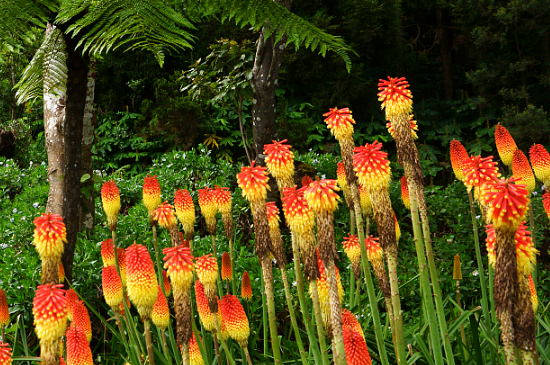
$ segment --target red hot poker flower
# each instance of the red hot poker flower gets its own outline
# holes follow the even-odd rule
[[[497,183],[492,186],[493,190],[485,193],[485,199],[489,204],[489,209],[488,213],[494,224],[495,228],[503,228],[514,231],[517,230],[519,224],[524,217],[528,207],[529,200],[527,197],[529,193],[525,186],[512,183],[518,180],[513,177],[507,180],[502,179]]]
[[[171,294],[171,287],[170,283],[166,270],[162,270],[162,274],[164,290],[166,297],[169,297]],[[185,246],[183,247],[187,247],[189,246]]]
[[[115,312],[118,308],[122,302],[123,297],[123,293],[122,282],[114,265],[110,266],[104,267],[102,273],[102,285],[104,297],[106,302]]]
[[[372,144],[367,144],[364,146],[354,148],[353,165],[359,179],[360,184],[364,186],[370,191],[375,191],[389,187],[391,176],[390,162],[387,158],[387,153],[382,151],[381,152],[382,144],[376,141]]]
[[[378,100],[382,102],[381,107],[382,109],[386,108],[386,118],[388,119],[392,116],[403,114],[409,114],[412,110],[412,94],[409,89],[409,85],[404,77],[398,78],[392,78],[388,76],[388,80],[379,79],[378,90],[380,91],[378,94]]]
[[[230,281],[232,280],[231,259],[228,252],[225,252],[222,256],[222,262],[221,279],[224,281]]]
[[[546,149],[540,144],[535,144],[530,148],[529,152],[531,163],[536,177],[541,181],[548,187],[550,188],[550,155]]]
[[[68,320],[72,322],[73,320],[73,313],[74,303],[79,300],[79,298],[77,294],[74,290],[75,289],[70,288],[65,292]]]
[[[157,279],[153,262],[146,247],[139,244],[134,244],[126,249],[126,277],[129,297],[132,302],[137,308],[140,315],[143,319],[149,319],[151,314],[152,309],[158,295]]]
[[[550,218],[550,191],[549,193],[548,191],[543,194],[543,206],[546,213],[549,218]]]
[[[77,299],[73,306],[73,322],[75,326],[83,330],[86,335],[87,342],[90,342],[92,338],[92,334],[91,323],[88,311],[83,301]]]
[[[250,279],[249,275],[247,271],[244,271],[242,278],[241,295],[242,299],[250,300],[252,297],[252,291]]]
[[[181,222],[186,234],[189,230],[193,231],[193,227],[196,219],[194,203],[192,198],[190,194],[187,190],[181,189],[176,191],[174,200],[174,204],[177,218]]]
[[[217,213],[217,209],[214,190],[208,187],[203,188],[205,189],[199,189],[199,198],[198,200],[201,211],[205,218],[205,219],[210,218],[215,218]]]
[[[270,173],[277,179],[293,178],[294,174],[294,161],[293,163],[294,156],[291,150],[291,145],[285,145],[286,139],[279,142],[272,140],[273,144],[264,144],[264,154],[266,154],[265,162]]]
[[[363,185],[359,185],[360,202],[362,210],[364,216],[370,216],[372,212],[372,201],[370,197],[370,195],[368,191]]]
[[[167,270],[167,273],[170,278],[171,284],[174,290],[188,291],[192,285],[193,277],[193,257],[189,248],[182,245],[174,247],[170,247],[163,249],[164,257],[164,266]]]
[[[103,208],[106,214],[108,223],[112,230],[116,229],[118,219],[118,215],[121,207],[121,203],[119,191],[114,180],[112,180],[104,183],[101,190],[101,193]]]
[[[279,216],[279,212],[278,207],[277,207],[275,202],[266,202],[266,211],[269,224],[272,229],[272,225],[273,226],[279,227],[279,220],[280,222]]]
[[[265,167],[255,166],[255,161],[253,161],[250,167],[242,167],[241,172],[237,176],[238,185],[242,190],[242,194],[250,203],[258,200],[265,200],[267,196],[268,183],[267,185],[268,178]]]
[[[492,156],[481,158],[481,156],[473,156],[462,161],[463,166],[464,184],[471,190],[475,185],[480,191],[483,190],[486,184],[492,184],[498,182],[498,177],[499,175],[496,162],[493,162]]]
[[[316,212],[326,212],[333,213],[337,209],[339,198],[335,191],[341,190],[336,186],[336,180],[327,179],[325,180],[318,180],[313,182],[309,187],[305,188],[304,195],[307,200],[310,207]]]
[[[468,154],[466,150],[459,140],[453,139],[450,144],[450,154],[452,167],[456,177],[459,181],[464,181],[464,175],[463,171],[464,167],[464,160],[469,158]]]
[[[210,309],[203,284],[198,280],[195,283],[195,292],[197,307],[197,311],[202,325],[207,331],[211,332],[215,332],[216,328],[215,323],[215,318],[213,314]]]
[[[308,189],[306,187],[300,189],[294,188],[285,188],[282,200],[283,200],[283,207],[286,218],[292,231],[294,231],[299,234],[303,234],[304,232],[308,232],[312,230],[314,225],[314,217],[313,212],[304,196],[304,189]]]
[[[114,251],[113,244],[113,240],[111,239],[107,239],[102,242],[101,247],[101,254],[104,267],[115,265]]]
[[[65,332],[67,323],[67,312],[66,299],[64,295],[65,290],[61,289],[64,285],[58,284],[56,285],[39,285],[37,289],[35,297],[33,301],[33,310],[35,330],[40,341],[52,342],[57,340],[63,336]]]
[[[67,332],[67,361],[68,365],[93,365],[93,359],[89,343],[87,340],[85,331],[77,326],[71,326]]]
[[[228,294],[223,297],[220,303],[220,310],[227,330],[231,338],[235,339],[244,348],[247,344],[250,331],[249,322],[245,312],[238,298],[234,295]]]
[[[64,250],[64,242],[67,242],[65,225],[61,216],[57,214],[53,214],[42,214],[41,216],[34,219],[35,230],[34,231],[34,243],[37,251],[42,259],[47,259],[56,261],[56,262],[60,260]]]
[[[160,226],[167,229],[177,225],[176,217],[175,216],[173,206],[165,201],[165,202],[161,204],[154,210],[153,215],[153,220],[157,221]]]
[[[351,263],[355,278],[359,279],[361,275],[361,250],[358,239],[357,235],[353,235],[349,234],[348,236],[343,238],[343,244],[344,250],[349,259]]]
[[[12,363],[12,357],[11,348],[10,348],[8,343],[0,342],[0,365],[11,365]]]
[[[345,108],[339,109],[337,107],[333,108],[329,108],[329,112],[323,114],[326,118],[324,120],[332,134],[333,134],[338,141],[344,138],[349,138],[353,135],[354,129],[353,125],[355,122],[351,114],[352,113],[349,108]]]
[[[503,163],[508,166],[512,166],[512,160],[514,152],[517,150],[517,146],[515,142],[510,134],[506,128],[499,124],[495,125],[495,142],[500,156]]]
[[[166,297],[164,295],[160,286],[158,288],[158,294],[157,299],[153,307],[151,318],[156,327],[163,331],[168,327],[170,319],[170,313],[169,308]]]
[[[337,181],[339,186],[341,190],[345,190],[347,186],[347,182],[345,173],[344,166],[343,162],[338,162],[337,167]]]
[[[401,179],[401,195],[403,203],[407,209],[410,209],[410,198],[409,194],[407,178],[404,174]]]
[[[364,339],[358,331],[354,330],[351,326],[345,327],[343,325],[342,332],[343,330],[344,348],[345,348],[347,364],[352,365],[370,365],[372,364],[369,352],[366,343]]]
[[[518,275],[522,274],[526,276],[530,274],[533,270],[533,268],[536,263],[536,256],[538,252],[535,248],[531,238],[531,232],[527,228],[524,221],[519,226],[515,234],[516,253],[517,261],[517,265]]]
[[[213,193],[214,195],[214,199],[216,203],[217,209],[222,215],[227,214],[231,214],[231,210],[232,200],[231,193],[227,187],[221,187],[216,185]]]
[[[161,197],[161,191],[159,182],[156,175],[152,176],[147,176],[145,177],[143,185],[143,201],[150,215],[160,204],[162,203]]]
[[[215,287],[218,274],[218,267],[217,260],[210,254],[198,257],[195,264],[195,268],[198,277],[200,281],[206,288],[211,287]]]
[[[521,183],[525,185],[529,192],[531,193],[535,190],[536,184],[534,175],[528,160],[524,153],[519,149],[514,152],[512,160],[512,166],[513,176],[519,179]]]
[[[9,309],[6,294],[4,290],[0,288],[0,328],[5,327],[9,324]]]
[[[203,359],[196,339],[194,333],[193,333],[190,339],[189,344],[189,355],[190,365],[204,365]],[[199,335],[199,340],[202,343],[200,336]]]
[[[529,285],[531,296],[531,301],[533,308],[533,312],[536,313],[538,306],[539,303],[535,285],[534,283],[531,275],[528,276]]]

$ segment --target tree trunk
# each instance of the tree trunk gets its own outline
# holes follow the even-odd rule
[[[445,98],[448,100],[452,100],[453,96],[453,75],[452,50],[452,42],[453,42],[451,26],[450,14],[448,9],[444,9],[438,4],[436,4],[437,27],[437,37],[439,41],[443,72],[443,77],[445,92]]]
[[[81,147],[82,167],[81,176],[86,174],[91,177],[83,183],[82,188],[86,191],[82,195],[82,202],[80,212],[80,222],[79,227],[84,227],[87,233],[91,233],[95,224],[94,197],[94,185],[92,163],[92,146],[95,126],[97,121],[97,118],[93,103],[94,103],[95,79],[96,81],[95,60],[90,60],[90,65],[87,77],[87,91],[83,122],[82,139]]]
[[[278,129],[276,121],[276,96],[275,92],[278,84],[278,77],[281,64],[283,59],[287,37],[283,36],[275,45],[275,39],[273,35],[266,39],[264,38],[265,29],[263,29],[258,42],[253,70],[253,76],[251,81],[254,92],[253,99],[252,113],[253,125],[253,136],[254,148],[256,152],[256,164],[265,165],[264,145],[272,141],[278,137]],[[273,0],[290,10],[291,0]]]
[[[87,89],[88,60],[83,57],[80,51],[75,51],[76,41],[67,36],[64,36],[67,58],[67,83],[65,92],[59,88],[44,95],[44,112],[46,143],[48,158],[48,178],[50,186],[47,208],[48,212],[60,214],[63,218],[66,226],[67,240],[62,260],[68,282],[72,281],[73,260],[77,234],[80,229],[80,192],[82,132]]]

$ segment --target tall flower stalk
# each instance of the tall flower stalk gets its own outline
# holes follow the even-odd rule
[[[267,302],[270,333],[273,355],[276,364],[281,364],[281,358],[277,330],[275,307],[273,289],[273,277],[270,258],[269,257],[270,238],[269,227],[266,210],[267,185],[268,177],[266,172],[266,168],[254,165],[254,160],[250,167],[243,167],[237,177],[238,184],[242,191],[243,196],[248,200],[251,205],[255,230],[256,244],[256,253],[261,264]]]

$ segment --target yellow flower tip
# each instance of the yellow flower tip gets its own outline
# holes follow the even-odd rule
[[[463,171],[464,165],[464,160],[469,158],[468,154],[466,150],[459,140],[453,139],[450,144],[450,152],[451,164],[456,177],[459,181],[464,181],[464,175]]]
[[[378,99],[381,103],[381,108],[386,110],[386,117],[390,118],[397,115],[404,114],[410,114],[412,110],[412,94],[409,89],[409,84],[405,77],[397,78],[392,78],[388,76],[388,80],[379,79],[378,88],[379,92],[378,95]]]
[[[538,297],[535,285],[531,275],[528,276],[529,285],[531,296],[531,302],[533,307],[533,311],[535,314],[538,308],[539,300],[538,302]]]
[[[118,217],[119,212],[121,208],[121,201],[118,187],[116,185],[115,180],[105,182],[102,186],[101,195],[103,208],[106,214],[109,226],[112,226],[117,223]]]
[[[113,266],[104,267],[102,271],[102,286],[104,297],[106,302],[113,310],[117,309],[122,302],[123,298],[123,291],[122,282],[114,265]]]
[[[73,306],[73,322],[75,326],[83,330],[86,336],[87,341],[90,342],[92,338],[91,322],[88,311],[83,301],[77,299]]]
[[[35,227],[34,234],[34,243],[37,251],[42,260],[47,260],[60,261],[62,255],[64,250],[64,242],[67,242],[66,235],[66,228],[62,218],[60,215],[51,213],[45,214],[44,213],[39,217],[35,217],[34,222]]]
[[[513,184],[519,180],[512,177],[506,180],[502,179],[497,183],[491,184],[491,191],[486,191],[484,197],[485,202],[489,204],[488,216],[492,218],[495,228],[502,228],[515,231],[527,212],[529,199],[528,198],[529,193],[525,186],[520,184]]]
[[[9,316],[9,309],[6,294],[4,290],[0,288],[0,328],[5,327],[9,324],[10,321]]]
[[[242,278],[241,295],[242,299],[250,300],[252,297],[252,290],[251,283],[249,275],[247,271],[244,271]]]
[[[417,121],[412,119],[414,117],[411,113],[409,116],[409,122],[411,130],[411,134],[414,140],[418,139],[418,135],[417,135],[416,131],[418,131]],[[393,126],[391,121],[390,121],[385,124],[388,130],[388,131],[393,138],[395,138],[395,130]]]
[[[498,173],[497,163],[492,160],[494,156],[490,156],[483,158],[480,156],[473,156],[463,160],[462,163],[464,180],[463,181],[466,186],[470,189],[474,187],[484,190],[488,184],[491,185],[498,182],[500,174]]]
[[[173,206],[165,201],[165,202],[161,204],[154,210],[153,215],[153,220],[157,221],[160,226],[167,229],[177,225],[176,217],[175,216]]]
[[[528,160],[524,153],[518,149],[513,153],[512,164],[512,168],[513,176],[519,179],[520,183],[525,185],[529,192],[531,193],[535,190],[536,184],[535,178],[532,170]]]
[[[550,185],[550,155],[546,149],[540,144],[535,144],[529,149],[530,160],[536,177],[546,185]]]
[[[181,222],[185,230],[186,225],[193,227],[196,217],[195,213],[195,209],[192,197],[188,191],[184,189],[176,190],[174,201],[177,219]]]
[[[410,209],[410,199],[408,187],[407,178],[404,174],[401,179],[401,196],[403,203],[407,209]]]
[[[168,298],[171,294],[171,287],[170,283],[166,270],[162,270],[162,275],[164,288],[164,292]],[[188,248],[190,247],[188,246],[183,246]]]
[[[325,212],[332,213],[338,208],[338,202],[340,199],[336,192],[340,190],[336,184],[336,180],[328,179],[323,180],[317,180],[311,183],[304,191],[304,195],[310,207],[316,212]]]
[[[93,365],[93,359],[92,354],[89,343],[87,339],[85,331],[77,326],[72,325],[67,332],[67,360],[68,364],[81,365]]]
[[[357,235],[353,235],[349,234],[343,238],[343,243],[344,250],[346,254],[352,263],[356,263],[360,262],[361,256],[361,250],[358,239]]]
[[[35,330],[40,341],[51,342],[60,339],[65,333],[67,322],[67,301],[64,294],[65,290],[62,289],[63,285],[57,284],[55,285],[39,285],[37,289],[35,297],[33,301],[33,311]]]
[[[510,166],[512,165],[513,154],[517,149],[517,145],[508,131],[503,125],[497,124],[495,127],[495,140],[496,146],[502,161],[505,165]]]
[[[246,346],[250,332],[249,322],[245,312],[238,298],[234,295],[228,294],[223,297],[220,303],[220,309],[223,321],[230,337],[237,341],[242,346]]]
[[[146,247],[140,244],[134,244],[126,248],[126,275],[128,295],[133,304],[137,307],[139,313],[142,318],[146,319],[150,318],[151,312],[158,295],[157,279],[153,262]]]
[[[73,313],[74,303],[78,300],[79,300],[78,294],[73,290],[75,289],[70,288],[65,292],[68,320],[71,321],[73,320]]]
[[[387,153],[382,151],[382,144],[376,141],[372,144],[367,144],[364,146],[354,148],[353,165],[359,179],[360,184],[364,186],[370,191],[377,191],[381,189],[385,189],[389,187],[391,176],[390,162],[387,158]]]
[[[188,291],[191,287],[193,280],[193,257],[191,253],[190,248],[183,245],[181,245],[174,247],[170,247],[163,249],[164,259],[164,266],[167,270],[167,273],[170,279],[171,284],[174,288],[174,290]]]
[[[218,274],[218,266],[216,258],[213,257],[211,253],[197,258],[195,265],[195,269],[198,277],[200,281],[206,288],[211,287],[215,287]]]
[[[161,191],[159,182],[156,175],[152,176],[147,175],[144,180],[143,187],[143,201],[150,215],[160,204],[162,203],[161,197]]]
[[[228,252],[224,252],[222,256],[222,260],[221,279],[224,281],[232,281],[231,259]]]
[[[453,275],[453,280],[462,280],[461,263],[459,254],[457,254],[454,256]]]
[[[353,134],[354,130],[353,124],[356,124],[352,116],[352,112],[349,108],[345,108],[339,109],[336,107],[334,108],[329,108],[329,112],[322,114],[326,117],[324,121],[331,132],[335,137],[338,141],[344,138],[351,138]]]
[[[342,326],[342,331],[344,343],[344,347],[346,355],[347,365],[370,365],[372,364],[369,352],[364,338],[359,331],[355,330],[352,326]]]
[[[208,299],[206,296],[204,286],[198,279],[195,283],[195,294],[198,314],[203,327],[210,332],[216,332],[215,318],[211,311],[208,303]]]
[[[314,226],[314,215],[304,195],[304,191],[310,186],[297,189],[296,187],[290,188],[285,188],[283,192],[283,208],[285,215],[285,217],[289,225],[291,230],[297,234],[303,234],[312,230]]]
[[[216,184],[213,194],[214,194],[214,198],[218,211],[223,215],[231,214],[232,199],[231,194],[228,187],[221,187]]]
[[[286,139],[279,142],[273,140],[273,144],[264,144],[264,154],[266,154],[265,162],[269,171],[276,179],[291,178],[294,176],[294,161],[293,163],[294,156],[291,150],[291,145],[285,145]]]
[[[156,327],[163,331],[168,327],[170,320],[170,313],[169,308],[166,297],[164,295],[160,286],[158,286],[158,294],[157,299],[153,307],[151,318]]]
[[[58,265],[58,271],[59,279],[59,283],[63,283],[66,277],[65,274],[64,268],[62,262],[60,261]]]
[[[531,236],[531,232],[527,228],[524,221],[519,226],[515,234],[516,253],[517,261],[517,266],[518,274],[528,275],[532,272],[534,267],[536,263],[536,256],[538,252],[534,246]]]
[[[376,260],[380,260],[382,257],[383,252],[379,242],[379,238],[376,238],[371,235],[369,237],[365,238],[365,242],[367,253],[368,259],[372,262]]]
[[[265,200],[267,196],[268,180],[267,172],[265,167],[255,166],[255,161],[252,161],[251,167],[242,167],[241,172],[237,176],[237,182],[242,191],[243,196],[250,202],[261,200]]]
[[[12,350],[9,346],[9,344],[4,342],[0,342],[0,365],[11,365],[12,363],[12,354],[11,350]]]

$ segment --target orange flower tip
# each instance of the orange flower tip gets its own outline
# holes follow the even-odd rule
[[[519,179],[521,184],[525,184],[530,193],[531,193],[535,190],[536,184],[535,178],[532,170],[528,160],[524,153],[518,149],[513,153],[512,166],[513,176]]]
[[[117,217],[121,207],[121,201],[119,191],[114,180],[105,182],[102,186],[101,193],[103,208],[107,216],[108,222],[110,224],[117,221]]]
[[[245,312],[238,298],[231,294],[227,294],[222,299],[220,303],[220,309],[225,326],[230,336],[240,344],[244,346],[247,343],[250,332],[249,322]]]
[[[177,225],[176,217],[175,216],[173,206],[165,201],[165,202],[161,204],[154,210],[153,215],[153,220],[157,221],[160,226],[167,229]]]
[[[113,241],[112,239],[106,239],[108,240],[104,240],[101,244],[101,254],[104,267],[108,266],[115,265],[115,263]]]
[[[0,328],[5,327],[9,324],[10,320],[9,319],[9,308],[5,291],[2,289],[0,289]]]
[[[167,273],[170,279],[172,287],[176,290],[180,290],[187,291],[191,287],[193,279],[193,257],[190,248],[183,245],[174,247],[170,247],[163,249],[164,259],[164,267],[167,269]]]
[[[231,260],[230,256],[228,252],[225,252],[222,256],[222,262],[221,279],[224,281],[231,281],[232,279]]]
[[[508,166],[511,166],[514,152],[517,150],[517,145],[508,131],[503,125],[497,124],[495,127],[495,142],[500,156],[503,163]]]
[[[472,189],[474,186],[482,190],[484,189],[487,184],[491,185],[498,182],[500,175],[497,168],[497,163],[492,160],[494,156],[490,156],[483,158],[480,156],[473,156],[462,161],[463,167],[464,182],[468,189]]]
[[[60,260],[64,250],[64,242],[67,242],[66,235],[66,228],[62,218],[60,215],[51,213],[45,214],[43,213],[41,216],[34,219],[35,230],[34,231],[34,243],[38,253],[42,259],[50,259],[56,261]]]
[[[65,296],[65,290],[62,289],[63,285],[59,284],[53,285],[39,285],[36,291],[35,297],[33,301],[33,310],[35,329],[38,338],[42,341],[54,341],[58,339],[65,333],[67,321],[67,300]]]
[[[126,278],[129,298],[132,302],[137,307],[138,311],[142,317],[149,317],[153,306],[157,298],[158,293],[157,286],[157,279],[153,262],[146,247],[140,244],[135,243],[126,249]]]
[[[324,120],[332,134],[334,135],[337,140],[341,140],[343,138],[351,138],[353,134],[354,130],[353,124],[356,124],[352,116],[352,113],[349,108],[345,108],[339,109],[336,107],[331,109],[330,107],[329,112],[323,114],[326,118]]]
[[[502,228],[515,231],[523,219],[528,208],[528,191],[523,184],[512,184],[518,180],[513,177],[506,180],[502,179],[497,183],[491,184],[491,190],[485,192],[484,200],[490,205],[488,213],[494,224],[495,228]]]
[[[9,344],[4,342],[0,342],[0,365],[11,365],[12,363],[12,350],[9,346]]]
[[[538,301],[538,297],[535,285],[531,275],[529,273],[528,279],[531,297],[531,300],[533,308],[533,312],[535,312],[537,311],[539,302]]]
[[[407,178],[404,174],[401,179],[401,195],[403,203],[407,209],[410,209],[410,199]]]
[[[162,291],[162,287],[158,286],[158,294],[157,299],[153,307],[151,318],[156,327],[164,331],[168,326],[170,321],[170,313],[168,304],[167,300]]]
[[[530,161],[536,177],[546,185],[550,188],[550,170],[550,155],[543,145],[539,144],[534,144],[529,151]]]
[[[251,283],[249,275],[247,271],[244,271],[242,278],[241,295],[242,299],[250,300],[252,297],[252,290]]]
[[[102,273],[102,285],[104,297],[106,302],[111,308],[116,309],[122,303],[123,297],[123,289],[122,282],[114,265],[110,266],[104,267]]]
[[[291,150],[291,145],[287,145],[283,144],[288,141],[286,139],[279,142],[272,140],[273,144],[264,144],[264,154],[266,154],[265,162],[270,173],[276,178],[291,178],[294,174],[294,164],[293,162],[294,156]]]
[[[464,181],[464,175],[463,171],[464,165],[464,160],[469,158],[468,154],[466,150],[459,140],[453,139],[450,144],[450,150],[451,164],[456,177],[459,181]]]
[[[302,178],[302,187],[305,187],[309,185],[309,184],[313,182],[312,178],[310,176],[306,175]]]
[[[371,360],[369,352],[365,340],[358,331],[353,329],[350,325],[342,328],[344,344],[344,347],[346,355],[347,363],[351,365],[371,365]]]
[[[156,175],[152,176],[147,175],[144,180],[143,187],[143,202],[147,209],[150,214],[161,204],[161,191],[159,182]]]
[[[253,202],[266,199],[267,195],[268,183],[267,185],[268,178],[265,167],[255,166],[255,161],[252,161],[251,167],[242,167],[241,172],[237,176],[237,181],[239,186],[242,190],[242,194],[249,202]]]
[[[370,191],[377,191],[381,189],[386,189],[389,187],[391,176],[390,162],[387,158],[387,153],[382,151],[382,144],[377,141],[373,143],[354,148],[353,164],[361,185],[365,186]]]
[[[231,208],[232,200],[231,193],[228,187],[221,187],[216,184],[213,194],[214,194],[214,198],[218,211],[223,215],[231,214]]]
[[[338,202],[340,199],[336,192],[340,190],[336,184],[336,180],[327,179],[325,180],[317,180],[311,183],[304,191],[304,195],[308,202],[308,204],[315,212],[325,212],[332,213],[338,208]]]
[[[198,277],[200,281],[206,288],[215,286],[218,274],[218,266],[216,258],[213,257],[211,253],[200,257],[196,260],[195,264],[195,268]]]
[[[77,326],[72,325],[67,332],[67,364],[89,365],[93,365],[93,359],[89,343],[87,339],[85,331]]]
[[[392,78],[388,76],[388,80],[379,79],[378,88],[379,91],[378,96],[378,100],[382,102],[381,107],[382,109],[386,108],[386,117],[389,118],[396,115],[405,114],[409,115],[412,110],[412,94],[409,88],[409,84],[404,77],[398,78]]]

